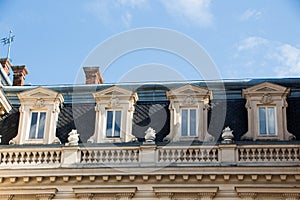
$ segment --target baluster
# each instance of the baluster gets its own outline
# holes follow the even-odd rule
[[[13,152],[9,152],[9,156],[8,161],[9,164],[13,164],[14,163],[13,156],[14,153]]]
[[[274,160],[279,161],[280,160],[280,156],[279,153],[280,149],[278,148],[275,149],[276,153],[276,159]]]
[[[250,149],[248,148],[246,148],[246,159],[247,163],[249,161],[251,161],[250,156]]]
[[[54,151],[49,151],[50,156],[49,157],[49,162],[50,164],[54,164]]]

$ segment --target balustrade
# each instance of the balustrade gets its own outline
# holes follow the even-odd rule
[[[87,165],[100,167],[104,165],[112,165],[116,167],[129,166],[156,166],[174,164],[177,166],[208,165],[212,166],[221,164],[228,165],[265,165],[277,163],[281,165],[298,165],[300,162],[300,144],[264,145],[251,145],[233,144],[227,145],[223,145],[207,146],[203,145],[199,146],[174,146],[170,145],[164,146],[110,146],[64,146],[39,148],[35,148],[28,146],[18,147],[0,148],[0,168],[13,167],[19,168],[24,166],[29,167],[70,167],[78,165]]]
[[[262,145],[258,146],[242,146],[238,147],[238,162],[266,162],[264,163],[271,162],[279,162],[279,161],[283,163],[286,162],[299,162],[300,160],[300,149],[299,145],[291,146],[292,145],[272,146],[271,145],[266,147]]]

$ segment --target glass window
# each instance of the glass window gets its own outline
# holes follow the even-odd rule
[[[260,135],[276,135],[276,129],[275,112],[275,107],[259,107],[259,127]]]
[[[181,112],[181,135],[184,136],[193,136],[193,137],[197,136],[197,120],[196,109],[182,109]]]
[[[121,111],[107,111],[107,115],[106,130],[106,137],[120,137],[121,125]]]
[[[31,121],[29,135],[29,139],[42,139],[44,136],[44,131],[46,115],[46,112],[32,112],[31,115]]]

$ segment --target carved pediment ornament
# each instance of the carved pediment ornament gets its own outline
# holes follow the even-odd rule
[[[193,105],[195,103],[194,98],[193,96],[186,96],[184,100],[184,104],[189,105]]]
[[[260,102],[264,104],[269,104],[273,102],[272,97],[269,93],[267,93],[263,95]]]
[[[114,107],[119,106],[120,102],[119,98],[117,97],[112,97],[112,98],[108,105],[111,107]]]
[[[34,106],[34,107],[41,108],[45,106],[45,102],[43,98],[38,98],[35,103]]]

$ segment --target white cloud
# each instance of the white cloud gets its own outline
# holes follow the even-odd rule
[[[278,60],[279,64],[280,65],[275,68],[275,72],[276,72],[278,76],[300,76],[300,49],[299,49],[288,44],[284,44],[280,46],[277,49],[276,55],[273,57]]]
[[[261,19],[262,15],[262,12],[254,9],[248,9],[240,16],[240,20],[243,21],[252,20],[250,19],[254,20],[258,20]]]
[[[122,14],[122,21],[123,23],[127,28],[130,27],[132,19],[132,16],[130,12],[126,12],[123,16]]]
[[[124,27],[129,28],[133,19],[132,12],[133,9],[139,9],[143,8],[146,4],[148,0],[119,0],[115,1],[105,0],[91,0],[86,3],[86,9],[89,13],[93,15],[102,23],[108,25],[114,24],[117,25],[121,22]]]
[[[126,6],[134,8],[141,7],[145,5],[146,4],[146,0],[119,0],[117,1],[120,5],[125,6]]]
[[[176,17],[179,17],[184,20],[187,20],[195,24],[203,26],[207,26],[212,25],[213,19],[213,15],[210,10],[211,0],[161,0],[161,1],[166,8],[168,12],[172,15]]]
[[[268,40],[264,38],[252,36],[253,37],[249,37],[243,40],[239,43],[237,48],[238,48],[239,51],[252,49],[256,47],[261,45],[265,45],[268,44]]]
[[[237,46],[237,53],[234,57],[235,61],[239,67],[239,74],[246,74],[246,76],[257,77],[293,77],[300,76],[300,49],[296,47],[289,44],[284,44],[280,42],[276,41],[272,41],[264,38],[258,37],[249,37],[239,42]],[[244,70],[240,71],[240,67],[243,67]]]

